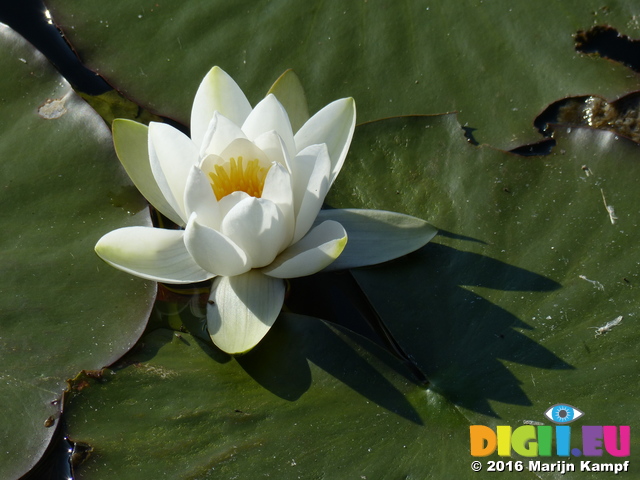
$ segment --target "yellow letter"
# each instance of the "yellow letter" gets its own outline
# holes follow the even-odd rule
[[[498,455],[503,456],[511,456],[511,426],[497,426],[498,448]]]

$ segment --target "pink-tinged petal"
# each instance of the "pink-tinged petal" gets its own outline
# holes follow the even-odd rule
[[[284,301],[285,291],[285,285],[283,280],[269,277],[254,269],[244,274],[231,277],[217,277],[214,281],[207,310],[208,331],[214,344],[224,351],[230,354],[239,354],[247,352],[260,342],[274,323],[280,312]]]
[[[253,197],[249,197],[242,200],[227,213],[222,222],[221,231],[238,245],[248,255],[252,269],[269,265],[280,251],[285,241],[287,233],[287,227],[284,216],[278,207],[272,201]]]
[[[307,121],[295,135],[295,145],[299,151],[310,145],[326,143],[332,163],[330,185],[335,180],[345,160],[355,127],[356,110],[354,101],[351,97],[335,101],[326,106]]]
[[[325,268],[338,258],[347,244],[347,234],[345,230],[337,221],[325,221],[311,230],[305,237],[282,252],[272,264],[261,270],[267,275],[278,278],[295,278],[314,274]]]
[[[242,274],[250,269],[247,256],[243,250],[224,234],[198,223],[196,214],[192,214],[190,218],[184,233],[184,241],[187,251],[201,268],[213,274],[230,276]]]
[[[201,224],[218,230],[222,218],[217,200],[208,177],[200,168],[193,166],[187,180],[184,200],[186,213],[189,217],[194,211],[198,216],[198,220]]]
[[[263,134],[270,131],[276,131],[278,135],[282,138],[283,142],[286,147],[287,153],[290,157],[294,156],[296,151],[292,129],[286,111],[273,94],[270,94],[257,104],[242,126],[242,130],[250,140],[254,140]]]
[[[242,138],[246,139],[246,135],[242,131],[240,127],[216,111],[212,118],[200,148],[200,156],[204,157],[208,154],[220,154],[231,142],[237,138]]]
[[[308,232],[321,208],[330,186],[331,163],[326,144],[309,146],[299,153],[294,160],[294,169],[292,177],[292,182],[294,186],[294,205],[296,218],[295,222],[294,243],[300,239]]]
[[[213,277],[212,273],[206,271],[197,264],[188,252],[183,241],[184,232],[180,230],[171,230],[137,226],[123,228],[109,232],[98,241],[95,248],[96,253],[105,261],[114,267],[139,277],[163,283],[183,284],[203,281]]]
[[[191,139],[174,128],[166,124],[151,122],[149,126],[149,151],[151,168],[158,185],[167,199],[183,220],[182,225],[186,222],[187,218],[184,206],[184,196],[186,183],[191,167],[198,164],[199,160],[197,149]]]
[[[183,220],[167,200],[155,179],[151,168],[148,144],[148,126],[127,119],[115,119],[112,125],[113,139],[116,152],[127,173],[135,185],[142,194],[158,211],[177,224],[182,224]]]
[[[191,138],[199,148],[202,143],[208,127],[215,111],[219,112],[237,125],[242,125],[251,111],[251,106],[243,92],[233,79],[225,72],[217,66],[211,69],[200,84],[195,97],[191,114]]]

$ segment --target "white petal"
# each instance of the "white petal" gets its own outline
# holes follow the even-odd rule
[[[295,229],[293,242],[296,242],[308,232],[320,210],[330,186],[329,180],[331,168],[331,163],[326,144],[309,146],[299,153],[294,160],[294,169],[292,177],[292,181],[294,188]]]
[[[294,218],[293,195],[291,184],[291,176],[288,171],[283,165],[275,164],[270,169],[265,180],[264,186],[261,198],[271,201],[279,208],[283,215],[286,232],[281,245],[277,250],[280,251],[290,244],[293,238],[295,222]]]
[[[341,256],[325,270],[329,271],[371,265],[391,260],[407,254],[420,248],[430,241],[437,233],[437,229],[423,220],[412,216],[392,212],[375,210],[341,209],[323,210],[318,214],[316,222],[322,222],[330,219],[340,222],[347,231],[349,238],[348,244]]]
[[[250,269],[246,253],[228,237],[213,229],[202,225],[197,222],[197,215],[192,213],[184,233],[184,242],[188,251],[193,258],[203,269],[216,275],[237,275],[244,273]]]
[[[112,231],[102,237],[96,245],[95,250],[98,255],[109,264],[121,270],[143,278],[159,282],[179,284],[200,282],[213,277],[214,275],[201,269],[189,254],[184,244],[182,230],[171,230],[146,227],[127,227]]]
[[[289,69],[282,74],[274,83],[268,92],[269,94],[273,93],[286,110],[294,133],[309,119],[309,114],[306,96],[300,80],[293,70]]]
[[[292,129],[286,111],[273,94],[270,94],[257,104],[242,126],[242,130],[250,140],[254,140],[264,133],[275,130],[282,139],[286,147],[288,155],[293,157],[296,151]]]
[[[240,127],[216,111],[214,113],[202,143],[200,150],[200,156],[204,157],[208,154],[220,154],[231,142],[237,138],[246,138]]]
[[[332,184],[339,172],[345,160],[355,127],[355,101],[351,98],[346,98],[331,103],[318,112],[305,123],[295,135],[295,145],[299,151],[310,145],[326,143],[331,157],[332,167],[330,180]]]
[[[241,201],[230,210],[222,221],[221,231],[243,249],[249,258],[251,267],[258,268],[270,264],[279,252],[287,234],[287,228],[283,214],[275,204],[268,200],[252,197],[248,197]]]
[[[288,153],[283,141],[279,135],[273,130],[262,134],[253,141],[256,146],[266,154],[270,161],[284,165],[291,172],[291,158]]]
[[[184,195],[187,178],[192,166],[197,165],[199,161],[197,149],[191,139],[174,128],[166,124],[151,122],[149,128],[149,151],[151,168],[158,185],[169,202],[183,219],[182,226],[186,222],[187,218],[184,206]]]
[[[157,210],[175,223],[182,224],[182,219],[165,198],[154,177],[150,164],[148,144],[148,126],[127,119],[115,119],[112,125],[114,146],[117,154],[128,175],[141,193]]]
[[[189,217],[194,211],[198,216],[198,221],[202,224],[211,228],[218,229],[222,218],[217,200],[208,177],[200,168],[193,166],[190,172],[187,180],[184,200],[186,213]]]
[[[237,204],[246,199],[250,198],[252,197],[245,192],[241,191],[236,191],[222,198],[218,203],[220,210],[221,217],[224,218]]]
[[[207,154],[200,162],[199,167],[205,174],[214,173],[215,171],[215,165],[223,165],[227,162],[219,156],[214,154]]]
[[[207,308],[208,329],[212,340],[220,349],[231,354],[238,354],[246,352],[258,344],[271,327],[279,314],[283,304],[285,292],[284,281],[266,276],[254,269],[242,275],[231,277],[217,277],[213,284],[210,299],[210,303]]]
[[[279,278],[294,278],[313,274],[325,268],[340,256],[347,243],[347,234],[344,228],[337,222],[329,220],[322,223],[314,228],[301,240],[288,248],[279,255],[272,264],[261,270],[267,275]]]
[[[238,159],[238,157],[243,157],[245,167],[248,162],[258,158],[259,164],[263,167],[267,167],[271,165],[271,163],[267,155],[252,142],[246,139],[239,138],[231,142],[220,154],[220,156],[225,162],[232,158]]]
[[[237,125],[242,125],[251,111],[251,106],[243,92],[233,79],[225,72],[217,66],[211,69],[200,84],[195,97],[191,114],[191,138],[199,148],[202,143],[207,129],[215,111],[219,112]]]

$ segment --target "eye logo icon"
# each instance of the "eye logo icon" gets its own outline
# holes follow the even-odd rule
[[[565,424],[573,422],[585,414],[578,409],[572,406],[565,404],[556,404],[543,413],[548,419],[557,424]]]

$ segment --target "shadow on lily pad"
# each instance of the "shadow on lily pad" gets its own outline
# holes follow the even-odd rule
[[[380,372],[402,368],[397,360],[384,352],[378,352],[374,357],[366,350],[378,348],[372,344],[366,349],[361,348],[340,331],[331,327],[320,319],[283,312],[261,343],[246,355],[236,357],[237,361],[248,374],[265,388],[281,398],[295,402],[312,388],[322,389],[328,377],[324,376],[313,378],[310,362],[316,366],[376,404],[417,424],[422,425],[422,419],[400,390]],[[367,340],[363,338],[360,342],[367,344]],[[330,389],[330,383],[325,386]]]
[[[404,359],[406,363],[392,362],[391,367],[417,384],[423,383],[420,372],[429,380],[431,387],[458,405],[480,413],[497,416],[490,405],[489,400],[518,405],[531,405],[530,401],[520,386],[521,382],[500,362],[505,360],[544,369],[569,369],[573,368],[552,352],[521,333],[517,329],[533,330],[530,325],[500,306],[503,298],[513,301],[514,292],[522,292],[521,304],[534,304],[538,294],[558,290],[562,285],[546,277],[483,255],[432,242],[420,250],[402,258],[376,267],[356,269],[351,273],[325,274],[292,281],[291,295],[287,303],[295,311],[323,318],[356,332]],[[353,334],[352,339],[381,360],[381,349]],[[446,238],[485,243],[448,232]],[[474,288],[491,289],[488,298],[473,292]],[[407,367],[417,367],[413,374]]]
[[[247,354],[233,357],[221,351],[212,344],[205,330],[206,293],[195,291],[189,293],[184,291],[174,295],[164,294],[162,299],[157,302],[149,325],[154,334],[154,345],[149,345],[142,341],[134,351],[113,368],[117,370],[154,359],[160,348],[165,344],[173,342],[195,342],[197,347],[219,365],[234,361],[262,387],[278,397],[291,402],[297,401],[311,389],[332,388],[332,384],[323,385],[332,377],[343,383],[372,402],[417,424],[422,424],[421,418],[402,393],[380,372],[387,371],[394,375],[399,372],[408,377],[408,372],[397,359],[361,338],[354,342],[354,337],[331,327],[321,319],[288,313],[283,313],[263,340]],[[313,376],[310,362],[330,375]],[[187,331],[196,337],[190,341],[177,330]],[[215,374],[215,368],[212,364],[211,371]]]
[[[518,405],[531,405],[521,386],[521,382],[500,361],[514,362],[542,369],[570,369],[574,368],[555,354],[517,330],[521,329],[532,330],[530,325],[510,311],[534,311],[542,293],[560,289],[560,284],[536,273],[475,253],[436,243],[431,243],[421,250],[388,265],[353,271],[354,276],[393,335],[427,376],[433,388],[459,406],[488,415],[497,416],[489,404],[489,400]],[[471,291],[478,288],[487,289],[480,294]],[[509,310],[498,305],[509,306]]]

